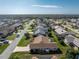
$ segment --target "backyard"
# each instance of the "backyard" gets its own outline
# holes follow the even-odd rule
[[[54,31],[51,31],[53,37],[55,42],[56,42],[58,47],[62,52],[64,54],[60,55],[60,58],[58,59],[65,59],[65,55],[68,49],[69,48],[71,48],[69,46],[65,46],[61,45],[59,41],[57,36],[56,35]]]

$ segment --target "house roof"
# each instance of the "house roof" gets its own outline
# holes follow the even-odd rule
[[[2,27],[0,29],[0,33],[1,31],[4,35],[8,35],[7,34],[14,31],[15,29],[15,27],[17,27],[23,24],[19,23],[16,23],[12,25],[6,24]]]
[[[55,29],[59,28],[61,26],[55,26]]]
[[[39,36],[34,38],[33,42],[30,44],[30,48],[57,48],[57,47],[56,43],[51,43],[48,38],[49,37],[45,37],[41,35]]]
[[[76,38],[73,42],[78,48],[79,46],[79,39]]]
[[[75,46],[79,47],[79,39],[71,35],[69,35],[65,37],[65,40],[70,43],[72,42]]]
[[[32,48],[57,48],[57,45],[54,43],[40,43],[38,44],[34,43],[36,44],[32,44],[31,43],[30,48],[34,49]]]
[[[44,30],[40,29],[36,30],[34,33],[35,35],[42,34],[40,35],[45,35],[46,33]]]
[[[65,38],[65,40],[67,40],[69,42],[73,42],[75,38],[75,37],[71,35],[67,35]]]
[[[31,43],[49,43],[48,37],[45,37],[41,35],[39,36],[34,38],[33,42]]]
[[[48,30],[48,28],[40,25],[39,24],[36,28],[36,30],[40,29],[46,31]]]
[[[61,27],[59,27],[55,29],[56,33],[58,34],[62,34],[68,32]]]

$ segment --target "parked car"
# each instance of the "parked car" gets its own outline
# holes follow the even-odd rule
[[[6,40],[2,42],[5,44],[8,44],[9,42],[10,41]]]
[[[0,41],[5,41],[5,39],[4,38],[0,38]]]

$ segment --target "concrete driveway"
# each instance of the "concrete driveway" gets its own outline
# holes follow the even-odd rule
[[[17,46],[14,50],[13,52],[29,52],[30,50],[30,46],[29,48],[30,45],[25,46],[27,47],[21,47]]]

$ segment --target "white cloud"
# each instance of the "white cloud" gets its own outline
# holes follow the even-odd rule
[[[33,7],[37,7],[48,8],[63,8],[61,6],[53,5],[32,5]]]

